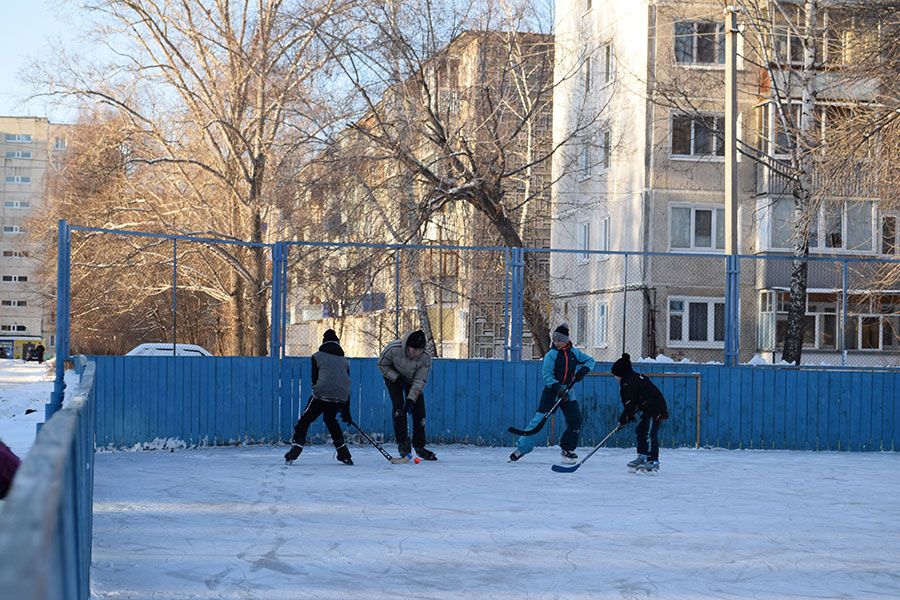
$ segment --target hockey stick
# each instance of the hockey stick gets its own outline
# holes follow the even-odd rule
[[[556,402],[553,406],[535,426],[527,430],[520,429],[513,427],[508,427],[508,432],[520,436],[530,436],[539,432],[543,427],[549,418],[556,410],[563,401],[568,398],[568,393],[572,388],[576,382],[574,380],[569,386],[565,388],[563,394],[558,397]]]
[[[563,465],[555,464],[551,466],[551,469],[556,472],[571,473],[575,471],[606,443],[609,438],[611,437],[623,427],[618,425],[600,442],[583,458],[578,462],[572,465]]]
[[[384,456],[387,460],[393,464],[405,464],[409,462],[409,457],[400,457],[396,458],[392,456],[387,452],[373,439],[354,422],[351,420],[349,424],[353,426],[358,432]]]

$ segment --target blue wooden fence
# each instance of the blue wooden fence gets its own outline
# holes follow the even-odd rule
[[[638,366],[644,373],[667,373],[655,379],[669,402],[671,418],[661,430],[661,442],[668,447],[703,445],[712,447],[853,450],[896,450],[900,431],[900,374],[891,372],[794,369],[774,367],[726,367],[711,365],[652,364]],[[287,441],[310,392],[309,359],[290,357],[278,362],[270,358],[116,357],[95,356],[97,367],[97,446],[128,447],[162,439],[179,440],[188,445],[216,445],[249,442]],[[536,406],[541,388],[540,363],[436,359],[426,391],[429,442],[511,446],[515,442],[505,427],[526,424]],[[353,417],[364,428],[391,440],[390,403],[374,358],[351,359]],[[581,445],[592,445],[613,428],[620,410],[616,380],[602,374],[610,365],[598,365],[597,371],[574,388],[585,418]],[[555,444],[563,427],[553,418],[539,442]],[[612,445],[632,446],[633,436],[630,431],[615,436]],[[326,439],[324,427],[318,422],[310,431],[312,438]],[[698,436],[698,384],[700,429]]]

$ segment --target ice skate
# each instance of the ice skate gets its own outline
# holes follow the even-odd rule
[[[647,462],[647,456],[642,454],[638,454],[636,458],[632,460],[627,463],[627,467],[630,472],[634,472],[640,467]]]
[[[303,446],[295,444],[293,444],[289,450],[285,453],[284,457],[286,466],[292,464],[300,455],[303,449]]]
[[[416,452],[417,456],[426,461],[437,461],[437,456],[433,452],[423,447],[418,447],[420,448],[416,448]]]
[[[354,465],[349,450],[345,444],[337,448],[337,460],[347,465]]]
[[[572,451],[564,450],[564,449],[560,451],[562,457],[561,462],[564,464],[573,464],[577,461],[578,457],[576,453]]]
[[[515,462],[522,458],[524,455],[524,453],[517,449],[515,451],[510,454],[508,463],[509,462]]]
[[[658,473],[659,469],[659,461],[652,460],[648,460],[640,465],[636,468],[636,472],[641,473],[654,474]]]

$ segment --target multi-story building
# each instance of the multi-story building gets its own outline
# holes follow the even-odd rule
[[[625,350],[634,356],[663,355],[700,361],[722,361],[725,332],[724,112],[725,48],[723,3],[700,0],[556,0],[557,80],[561,81],[554,98],[554,141],[569,147],[554,160],[552,247],[560,248],[665,253],[722,253],[721,259],[644,255],[555,254],[551,261],[551,291],[554,312],[570,320],[577,342],[602,359],[614,359]],[[738,251],[761,259],[740,261],[740,361],[748,361],[755,353],[778,360],[786,328],[791,263],[761,258],[793,251],[794,213],[790,187],[773,166],[783,165],[787,136],[773,109],[780,101],[799,106],[799,93],[789,79],[802,62],[797,39],[786,18],[801,26],[800,2],[782,2],[782,11],[760,0],[761,14],[769,9],[776,26],[768,36],[742,35],[738,42],[738,138],[762,160],[738,157]],[[840,364],[852,350],[849,362],[899,363],[897,294],[874,292],[861,267],[847,284],[841,280],[841,264],[812,263],[809,270],[804,362]],[[876,188],[855,177],[829,187],[818,213],[811,217],[810,255],[852,259],[897,254],[897,215],[879,210]],[[841,65],[861,27],[839,31],[847,15],[820,1],[825,65],[819,75],[816,126],[824,137],[831,123],[850,107],[873,99],[872,85],[841,85]],[[772,64],[783,70],[788,99],[780,99],[772,82]],[[596,110],[600,113],[599,126],[584,128],[582,114]],[[841,336],[842,293],[846,293],[846,333]],[[772,47],[750,49],[761,38]],[[770,63],[749,58],[769,55]]]
[[[459,251],[434,249],[422,250],[403,249],[395,260],[394,251],[294,249],[301,266],[322,265],[312,277],[292,276],[289,302],[288,353],[305,353],[317,346],[323,328],[338,328],[349,352],[358,355],[373,354],[394,337],[397,317],[402,331],[419,324],[426,311],[439,356],[503,358],[508,344],[504,284],[506,268],[504,251]],[[373,132],[385,122],[398,129],[409,115],[391,110],[393,94],[409,93],[402,84],[372,111],[347,130],[304,173],[308,186],[296,206],[285,211],[283,218],[291,221],[293,238],[310,241],[407,243],[428,246],[503,246],[507,243],[489,219],[462,196],[441,204],[421,224],[415,223],[432,193],[428,182],[360,132],[372,127]],[[427,61],[425,78],[438,108],[433,111],[463,153],[464,136],[476,141],[473,161],[496,162],[496,168],[509,169],[550,152],[551,118],[552,36],[525,33],[504,35],[467,32],[457,37],[438,55]],[[503,208],[526,246],[549,246],[550,163],[548,159],[523,170],[523,176],[503,178]],[[536,64],[522,86],[541,91],[525,126],[510,113],[496,121],[506,145],[488,159],[478,155],[491,147],[484,118],[486,107],[476,102],[486,87],[494,89],[491,99],[499,106],[515,106],[522,91],[510,83],[508,51],[512,43],[531,48],[526,59]],[[424,164],[451,163],[453,154],[425,139],[427,134],[413,126],[404,141]],[[530,256],[525,268],[533,270],[534,299],[546,307],[548,294],[548,256]],[[526,322],[523,351],[526,358],[536,353]],[[414,90],[419,81],[407,85]]]
[[[46,176],[66,150],[65,126],[52,125],[46,118],[30,117],[0,117],[0,158],[2,165],[0,172],[0,254],[0,344],[10,357],[22,358],[23,347],[41,340],[51,355],[55,351],[55,332],[52,320],[52,308],[36,290],[36,277],[41,255],[46,249],[47,242],[40,244],[30,242],[27,233],[27,223],[30,215],[46,206]]]

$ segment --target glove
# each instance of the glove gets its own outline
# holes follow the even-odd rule
[[[635,420],[635,416],[632,414],[628,414],[624,412],[620,415],[618,420],[619,426],[622,427]]]
[[[581,367],[575,374],[574,378],[574,382],[581,381],[591,370],[586,367]]]
[[[349,425],[352,422],[352,418],[349,399],[347,402],[341,404],[339,415],[341,419],[344,423]]]
[[[566,387],[560,383],[556,383],[551,386],[551,389],[554,393],[556,397],[560,398],[566,396]]]

